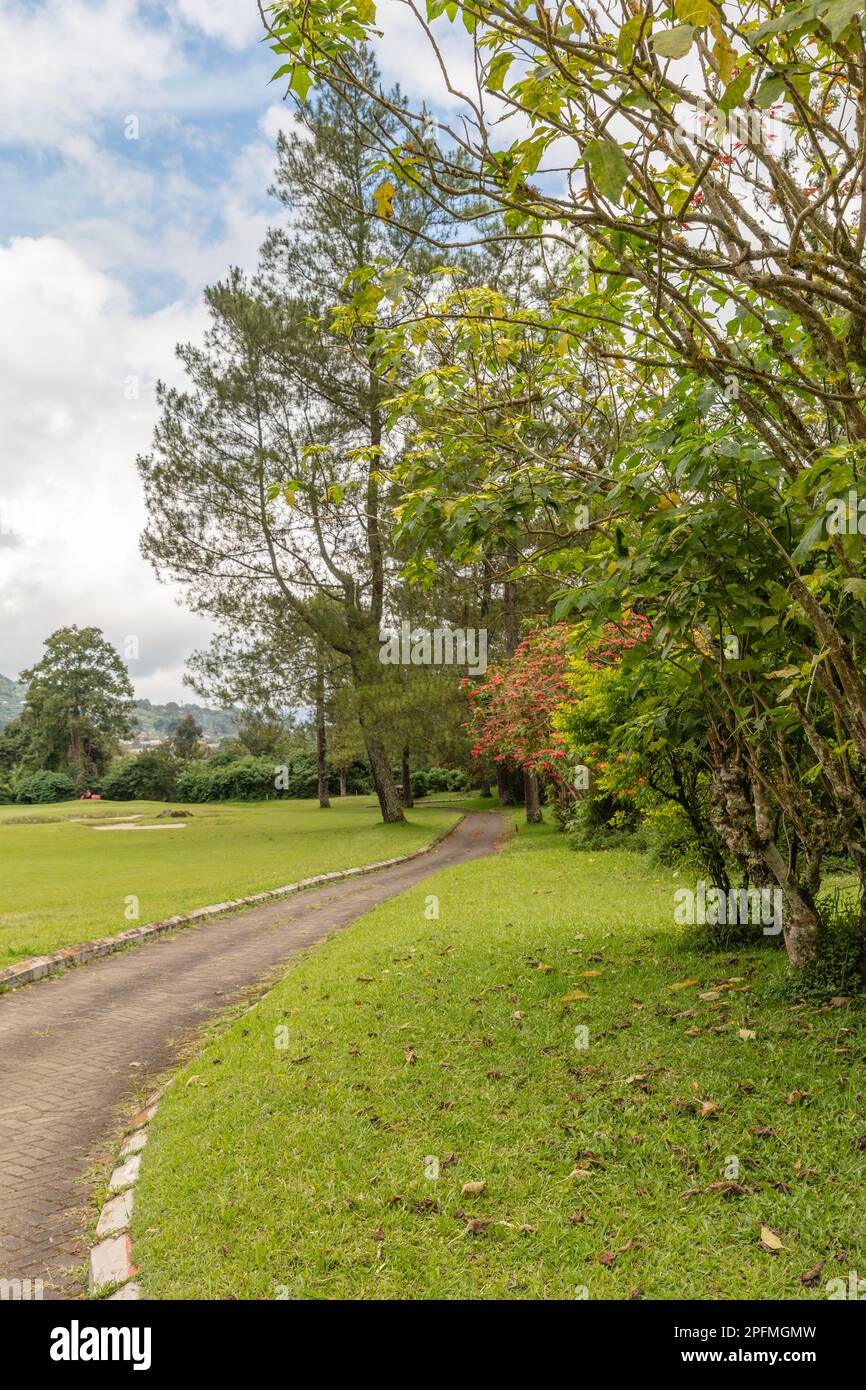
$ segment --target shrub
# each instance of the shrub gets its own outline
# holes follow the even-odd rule
[[[137,799],[163,801],[175,798],[177,786],[178,761],[167,744],[158,748],[125,758],[111,765],[102,782],[102,793],[107,799],[124,801]]]
[[[72,778],[66,773],[42,770],[25,776],[17,785],[16,799],[19,804],[45,804],[73,799],[75,793],[75,784]]]
[[[410,782],[413,798],[418,799],[425,797],[428,793],[429,789],[429,781],[427,773],[421,770],[415,770],[410,775]]]

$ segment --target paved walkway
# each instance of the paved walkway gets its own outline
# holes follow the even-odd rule
[[[102,1173],[114,1157],[118,1122],[135,1097],[145,1094],[153,1077],[176,1060],[192,1034],[243,990],[264,979],[287,958],[438,870],[496,850],[505,825],[501,817],[473,811],[440,846],[408,863],[245,911],[106,958],[0,998],[0,1279],[43,1278],[46,1297],[79,1297],[86,1250],[84,1228],[92,1216],[87,1175]]]

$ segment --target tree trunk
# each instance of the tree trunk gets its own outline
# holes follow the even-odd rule
[[[503,763],[496,763],[496,770],[497,788],[499,804],[502,808],[513,804],[513,799],[511,794],[510,781],[507,768]]]
[[[340,769],[339,774],[339,793],[340,797],[345,797],[347,794],[347,778],[345,769]]]
[[[402,773],[402,797],[404,809],[413,807],[414,803],[411,785],[411,778],[409,760],[409,749],[405,746],[402,752],[401,775]]]
[[[524,780],[526,815],[527,824],[541,824],[543,819],[540,801],[540,793],[537,775],[533,773],[524,772]]]
[[[323,809],[330,808],[327,759],[327,744],[325,718],[325,694],[324,675],[322,661],[317,659],[315,696],[316,700],[316,756],[319,806]]]
[[[387,756],[383,745],[379,739],[372,735],[365,735],[365,743],[376,792],[383,820],[387,823],[399,823],[405,820]]]
[[[483,778],[480,784],[479,792],[482,797],[487,798],[491,798],[491,787],[488,778]]]

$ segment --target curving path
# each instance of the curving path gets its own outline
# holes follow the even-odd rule
[[[0,998],[0,1279],[43,1279],[45,1298],[73,1298],[82,1294],[81,1275],[86,1255],[85,1228],[92,1216],[87,1177],[113,1158],[120,1109],[151,1088],[152,1078],[173,1062],[190,1035],[246,988],[259,983],[290,956],[437,871],[492,852],[499,846],[505,823],[499,815],[471,811],[453,833],[432,851],[406,863],[241,912],[97,961]]]

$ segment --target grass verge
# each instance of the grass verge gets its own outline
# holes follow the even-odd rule
[[[862,1013],[856,1002],[792,1006],[782,990],[785,957],[765,943],[715,956],[698,950],[670,928],[676,875],[648,874],[644,861],[627,853],[573,853],[549,830],[523,827],[500,855],[441,873],[372,913],[297,963],[256,1009],[218,1032],[163,1099],[144,1158],[134,1217],[135,1254],[149,1296],[168,1298],[795,1299],[826,1298],[828,1281],[866,1268],[863,1171],[866,1122]]]

